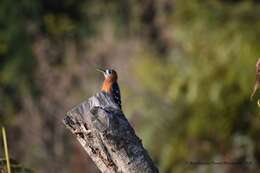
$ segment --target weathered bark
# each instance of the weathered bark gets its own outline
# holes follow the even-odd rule
[[[123,113],[113,101],[111,97],[105,93],[101,92],[91,98],[87,101],[83,102],[75,107],[66,114],[64,121],[65,126],[70,129],[72,133],[76,134],[78,140],[95,163],[102,173],[158,173],[157,169],[153,163],[147,152],[143,147],[141,140],[136,136],[134,130],[125,117]]]

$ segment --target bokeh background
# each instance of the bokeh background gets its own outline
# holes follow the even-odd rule
[[[20,1],[0,0],[0,122],[7,130],[9,148],[11,157],[36,173],[98,173],[97,168],[76,141],[74,136],[64,127],[61,121],[66,111],[96,93],[100,88],[103,78],[94,68],[99,67],[115,68],[119,74],[119,83],[121,87],[123,110],[143,142],[145,147],[162,173],[260,173],[259,163],[260,159],[260,115],[256,102],[259,92],[251,103],[250,96],[255,78],[255,64],[260,54],[260,2],[251,0],[214,0],[210,1],[200,0],[132,0],[113,1],[105,0],[26,0]],[[198,161],[207,162],[213,161],[242,162],[239,164],[191,164]],[[4,157],[1,144],[0,157]]]

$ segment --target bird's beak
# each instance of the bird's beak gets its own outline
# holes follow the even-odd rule
[[[96,68],[96,70],[104,74],[105,76],[105,70],[104,70],[100,68]]]

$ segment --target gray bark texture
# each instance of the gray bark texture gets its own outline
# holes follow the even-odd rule
[[[66,127],[69,128],[72,133],[75,134],[77,139],[85,150],[95,163],[102,173],[158,173],[158,170],[144,148],[140,139],[136,135],[134,130],[131,126],[118,106],[113,101],[109,94],[100,92],[75,107],[71,110],[67,112],[66,116],[63,121]]]

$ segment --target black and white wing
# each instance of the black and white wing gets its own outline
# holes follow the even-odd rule
[[[116,83],[115,82],[112,86],[112,96],[114,101],[119,107],[121,110],[121,98],[119,85]]]

